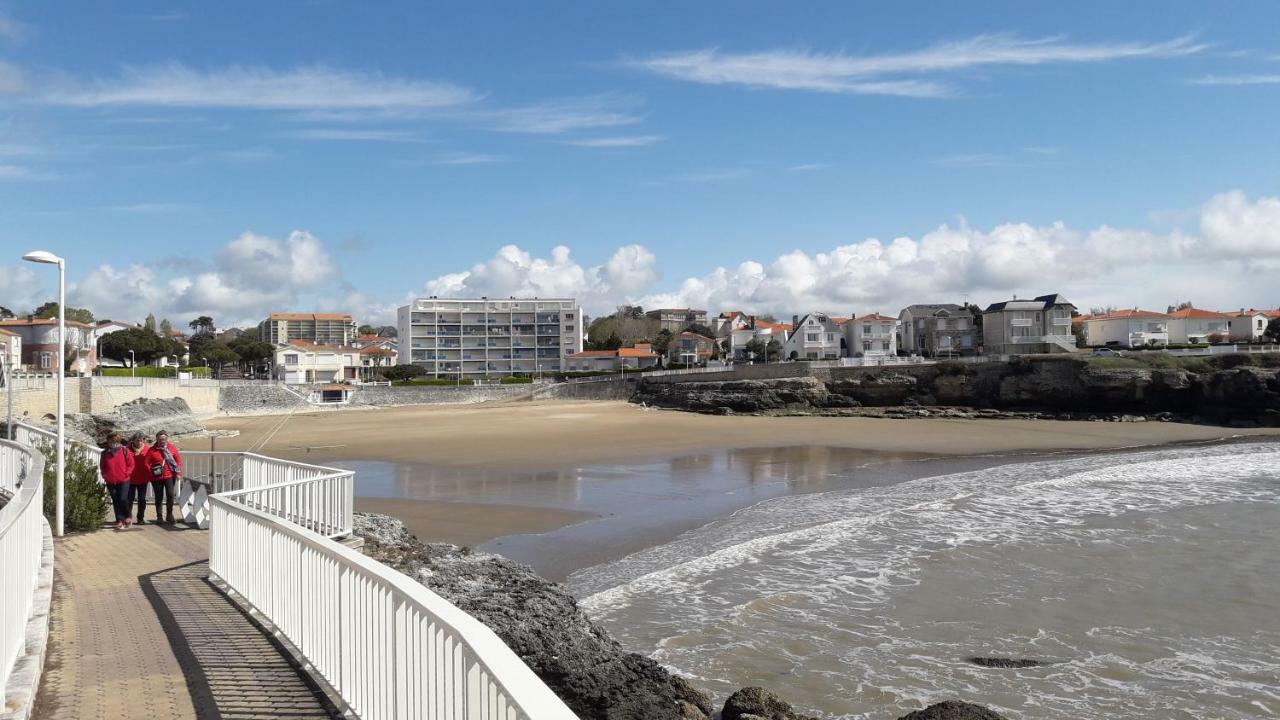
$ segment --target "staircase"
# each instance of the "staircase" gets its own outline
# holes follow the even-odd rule
[[[244,379],[238,364],[223,364],[216,369],[216,377],[221,380],[234,379]]]

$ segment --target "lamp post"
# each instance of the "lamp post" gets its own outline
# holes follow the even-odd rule
[[[131,377],[136,377],[136,358],[134,350],[130,349],[129,352],[131,360]]]
[[[65,500],[65,455],[64,392],[65,380],[64,373],[66,341],[65,334],[65,260],[47,251],[33,251],[24,255],[23,259],[30,262],[57,265],[59,277],[58,312],[58,340],[56,438],[56,488],[55,535],[64,536]]]

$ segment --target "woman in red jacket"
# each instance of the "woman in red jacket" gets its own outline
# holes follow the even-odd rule
[[[147,467],[150,474],[152,488],[155,493],[155,503],[158,523],[160,522],[162,503],[165,510],[164,523],[174,525],[173,507],[175,483],[181,477],[182,459],[176,447],[168,442],[168,433],[162,430],[155,435],[155,442],[145,455]]]
[[[135,432],[129,439],[128,450],[134,461],[134,467],[131,478],[129,497],[130,506],[135,507],[134,520],[135,524],[140,525],[145,524],[145,514],[147,503],[147,489],[152,479],[146,460],[146,455],[150,448],[141,432]]]
[[[129,501],[130,483],[135,463],[133,457],[123,445],[123,437],[118,433],[113,433],[108,437],[107,444],[100,455],[100,472],[111,499],[116,522],[116,529],[119,530],[132,523]]]

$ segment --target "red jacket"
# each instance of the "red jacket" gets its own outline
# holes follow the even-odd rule
[[[105,483],[109,485],[118,485],[129,482],[134,470],[135,462],[133,457],[126,447],[122,446],[103,450],[100,459],[100,472]]]
[[[145,455],[147,472],[151,482],[176,478],[180,475],[182,467],[182,459],[175,445],[171,443],[166,446],[178,467],[178,473],[174,473],[164,460],[163,453],[154,445],[149,448]],[[161,475],[155,475],[151,469],[158,464],[162,466]]]
[[[134,466],[131,477],[131,484],[136,485],[144,485],[152,481],[150,469],[146,459],[150,446],[144,443],[137,454],[131,448],[127,448],[129,453],[134,461]]]

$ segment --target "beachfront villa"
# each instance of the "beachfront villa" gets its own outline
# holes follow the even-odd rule
[[[350,345],[357,337],[357,323],[350,314],[340,313],[273,313],[258,325],[258,336],[261,341],[273,344],[282,344],[296,339],[322,345]]]
[[[744,361],[752,359],[747,347],[754,339],[766,343],[777,341],[780,345],[786,342],[791,326],[763,319],[737,311],[721,312],[715,320],[715,332],[726,352],[727,357],[735,361]]]
[[[899,348],[911,354],[929,357],[958,355],[963,356],[975,355],[979,344],[978,330],[968,308],[955,304],[915,304],[903,309],[899,314],[900,334]]]
[[[567,358],[583,350],[583,317],[576,300],[569,298],[450,299],[432,297],[419,299],[397,309],[397,325],[401,345],[399,363],[419,365],[431,377],[497,377],[562,371],[567,368]]]
[[[1236,313],[1230,313],[1228,318],[1229,340],[1233,342],[1258,342],[1262,340],[1270,318],[1266,311],[1242,308]]]
[[[1153,346],[1163,346],[1169,343],[1169,322],[1171,318],[1168,314],[1134,308],[1114,311],[1089,317],[1084,323],[1086,344],[1093,347],[1104,346],[1136,347]]]
[[[847,343],[843,326],[849,322],[848,318],[836,318],[824,313],[810,313],[802,317],[793,317],[792,325],[794,329],[783,346],[783,358],[798,360],[832,360],[846,356]]]
[[[990,304],[983,313],[983,333],[984,353],[991,355],[1000,355],[1075,352],[1077,343],[1072,331],[1072,314],[1076,307],[1059,294],[1050,294],[1028,300],[1015,298],[1011,300]]]
[[[649,343],[637,343],[634,347],[611,350],[593,350],[576,353],[568,356],[566,369],[570,372],[589,372],[633,370],[647,369],[657,365],[659,356]]]
[[[1191,307],[1187,307],[1171,312],[1168,324],[1169,342],[1177,344],[1196,344],[1224,342],[1230,338],[1230,323],[1232,316],[1228,314]]]
[[[897,319],[875,313],[860,316],[856,315],[843,325],[846,338],[849,356],[871,358],[897,356]]]
[[[362,362],[360,349],[350,346],[320,345],[303,340],[293,340],[288,343],[277,345],[274,352],[273,377],[288,384],[301,384],[353,382],[359,378]]]
[[[7,370],[13,371],[22,367],[22,336],[15,332],[0,327],[0,366]]]

